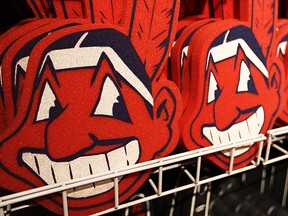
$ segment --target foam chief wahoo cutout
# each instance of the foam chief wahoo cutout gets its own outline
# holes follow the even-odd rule
[[[226,20],[217,22],[204,26],[201,31],[197,32],[190,42],[191,57],[191,83],[190,90],[191,94],[189,103],[185,112],[181,118],[183,145],[189,149],[195,149],[207,146],[218,145],[236,140],[252,137],[260,133],[265,134],[268,129],[272,127],[280,105],[281,79],[281,72],[273,56],[268,53],[274,45],[272,42],[274,37],[277,6],[275,1],[241,1],[241,4],[247,4],[245,8],[253,8],[252,13],[245,14],[244,10],[240,18],[247,22],[242,22],[235,20]],[[234,169],[245,166],[257,155],[258,145],[254,144],[251,148],[237,148],[234,155]],[[221,152],[208,157],[221,168],[228,169],[230,161],[230,152]]]
[[[28,62],[23,90],[16,117],[2,135],[0,147],[1,186],[14,191],[20,191],[48,184],[67,181],[77,178],[125,168],[131,165],[167,155],[174,149],[178,141],[178,120],[180,112],[179,92],[173,83],[159,79],[160,73],[167,58],[169,50],[172,45],[178,9],[177,1],[148,1],[144,2],[136,1],[127,1],[121,5],[128,10],[123,10],[123,19],[114,23],[106,22],[102,18],[102,24],[94,24],[71,27],[56,31],[41,40],[32,51]],[[69,215],[89,214],[114,206],[113,181],[104,181],[81,188],[77,188],[68,192]],[[120,201],[124,200],[137,190],[150,174],[146,172],[124,176],[119,179],[119,193]],[[62,213],[62,197],[56,194],[38,202],[57,213]],[[106,18],[112,13],[99,8]],[[101,23],[100,19],[95,15],[95,23]]]
[[[234,1],[223,1],[215,0],[211,4],[207,1],[199,1],[195,5],[197,9],[202,8],[201,15],[199,10],[197,16],[191,16],[188,18],[195,18],[184,28],[179,28],[176,34],[176,40],[171,51],[171,59],[170,57],[171,65],[171,78],[176,84],[179,88],[182,96],[183,106],[183,110],[185,110],[189,99],[190,91],[190,69],[188,64],[190,64],[189,57],[189,48],[190,40],[192,40],[194,34],[199,30],[201,31],[202,27],[207,24],[214,22],[220,18],[234,18],[233,12],[235,11],[230,9],[234,7]],[[182,4],[182,7],[186,5],[187,8],[189,6],[185,4]],[[210,15],[207,11],[211,11]],[[183,19],[178,22],[181,23]],[[199,43],[196,40],[195,43]],[[180,9],[181,12],[181,6]]]
[[[274,50],[273,55],[276,56],[278,61],[280,61],[280,64],[285,72],[285,80],[283,85],[284,91],[282,94],[283,96],[282,102],[283,107],[283,111],[278,117],[276,124],[280,126],[287,125],[288,123],[288,102],[287,97],[288,89],[287,74],[288,70],[287,69],[288,63],[287,65],[288,59],[286,54],[287,52],[288,30],[288,21],[283,19],[284,20],[279,20],[277,23],[277,31],[275,41],[276,45]]]

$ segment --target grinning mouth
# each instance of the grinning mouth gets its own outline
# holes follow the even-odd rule
[[[251,137],[258,135],[260,132],[264,123],[264,110],[262,106],[257,109],[255,113],[254,113],[247,119],[243,121],[233,125],[228,129],[223,131],[219,131],[215,126],[204,127],[203,129],[203,133],[206,138],[214,145],[218,145]],[[249,147],[243,147],[235,149],[235,156],[242,154],[247,151],[251,147],[247,146]],[[229,150],[221,152],[226,156],[230,156],[230,152]]]
[[[125,168],[132,165],[136,164],[140,156],[139,142],[136,139],[128,143],[124,146],[111,151],[110,152],[96,155],[86,156],[82,156],[68,162],[60,162],[52,161],[45,153],[38,153],[24,152],[22,155],[22,160],[43,180],[48,184],[51,184],[65,182],[74,179],[107,172]],[[103,181],[81,187],[75,188],[68,191],[68,197],[75,198],[83,198],[100,194],[106,192],[114,187],[114,180],[105,180]]]

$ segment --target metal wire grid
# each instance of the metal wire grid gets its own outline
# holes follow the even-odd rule
[[[281,145],[282,143],[283,145],[283,141],[288,138],[288,126],[283,126],[285,127],[282,127],[270,130],[267,133],[267,145],[266,152],[264,158],[263,165],[266,165],[280,161],[288,158],[288,151],[284,149]],[[280,156],[276,157],[271,157],[270,154],[272,149],[277,150],[280,154]]]
[[[94,216],[106,214],[120,209],[124,209],[137,204],[155,199],[164,196],[176,193],[191,188],[196,192],[201,185],[208,184],[212,182],[235,174],[242,173],[255,168],[262,162],[265,165],[279,161],[287,158],[287,151],[273,142],[283,140],[286,134],[288,134],[288,126],[268,131],[268,139],[262,134],[248,139],[232,142],[218,146],[212,146],[161,158],[134,165],[128,168],[115,171],[111,171],[100,175],[94,175],[84,178],[71,180],[67,182],[59,183],[12,194],[7,196],[0,197],[0,216],[3,216],[11,210],[11,206],[18,203],[40,197],[55,193],[61,193],[63,202],[63,215],[67,216],[69,215],[67,197],[67,191],[70,189],[106,180],[112,179],[114,182],[114,192],[115,196],[114,207],[94,214]],[[148,180],[155,193],[149,196],[120,204],[119,201],[118,181],[121,176],[126,175],[152,169],[154,170],[154,175],[157,175],[156,181],[151,179]],[[213,176],[202,178],[201,174],[202,166],[202,158],[207,155],[227,150],[230,150],[230,161],[229,170]],[[259,143],[258,157],[252,161],[250,165],[233,171],[234,158],[235,149],[247,146],[255,145],[255,143]],[[163,190],[163,182],[165,182],[165,178],[163,175],[166,171],[180,167],[190,180],[190,182],[182,186],[167,190]],[[270,151],[272,148],[281,149],[283,155],[277,158],[270,158]],[[196,169],[195,173],[189,171],[186,167],[190,160],[196,162]],[[205,215],[208,215],[210,199],[210,192],[208,191],[206,199]],[[261,157],[263,148],[263,142],[267,139],[267,150],[264,158]],[[195,209],[195,202],[196,196],[192,197],[191,214],[192,216]],[[285,183],[285,190],[288,191],[288,180],[286,185]],[[287,198],[287,191],[285,196]]]
[[[284,140],[287,140],[288,136],[288,126],[283,126],[285,127],[282,127],[270,130],[267,133],[267,145],[266,150],[262,159],[261,158],[263,166],[264,164],[264,169],[262,169],[262,179],[260,188],[260,192],[264,194],[266,182],[266,171],[265,166],[272,164],[271,171],[270,179],[268,179],[269,181],[269,186],[272,187],[274,183],[274,179],[276,174],[275,167],[274,163],[284,160],[288,158],[288,152],[284,147],[283,149],[283,145],[285,145]],[[282,201],[281,205],[284,207],[286,206],[288,195],[288,166],[286,169],[285,181],[283,190]],[[271,154],[272,151],[276,152],[279,154],[276,156]]]

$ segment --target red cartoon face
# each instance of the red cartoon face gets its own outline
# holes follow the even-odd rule
[[[153,159],[172,150],[177,142],[174,123],[177,107],[176,99],[169,87],[158,82],[152,92],[151,81],[128,38],[124,35],[114,30],[108,29],[93,31],[79,32],[60,39],[49,45],[38,64],[38,74],[34,86],[33,94],[26,117],[19,127],[17,133],[10,136],[2,145],[0,149],[0,155],[11,155],[0,159],[4,167],[12,172],[14,177],[23,183],[33,187],[42,185],[63,182],[73,179],[125,168],[137,163]],[[106,205],[112,206],[114,201],[113,181],[108,181],[88,186],[83,190],[76,189],[68,192],[68,197],[73,199],[69,200],[72,210],[98,207],[102,208]],[[119,187],[120,200],[126,198],[138,188],[148,175],[139,174],[120,178]],[[69,41],[71,48],[61,48],[63,41]],[[61,206],[61,196],[55,200],[57,205]],[[123,53],[123,43],[125,48]]]
[[[199,146],[205,146],[218,145],[241,139],[245,139],[266,132],[271,125],[272,120],[279,105],[279,98],[275,76],[270,77],[263,60],[261,50],[251,32],[246,27],[238,26],[226,32],[218,37],[214,42],[208,51],[205,72],[205,82],[204,93],[201,107],[197,115],[192,122],[190,130],[190,135],[193,141]],[[250,160],[256,155],[257,147],[247,148],[240,148],[235,150],[235,166],[238,166]],[[229,161],[230,150],[217,155],[212,159],[223,167],[229,165]],[[249,44],[245,38],[239,38],[239,32],[245,32],[245,35],[250,37],[250,42],[253,41],[253,45]]]
[[[286,53],[288,36],[287,33],[287,22],[283,23],[285,24],[280,24],[278,28],[276,39],[276,44],[277,44],[274,54],[276,57],[280,65],[283,66],[283,74],[285,74],[285,79],[283,82],[283,86],[284,90],[282,94],[286,96],[288,91],[287,72],[287,58]],[[279,116],[276,123],[280,125],[286,125],[288,122],[288,101],[284,96],[283,103],[283,111]]]

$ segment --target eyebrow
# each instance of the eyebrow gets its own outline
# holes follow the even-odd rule
[[[252,50],[244,40],[240,38],[232,41],[227,42],[226,39],[230,31],[227,31],[226,36],[222,44],[219,45],[214,47],[209,51],[208,56],[206,63],[206,71],[209,63],[210,56],[212,56],[215,63],[216,63],[231,57],[236,56],[239,44],[243,50],[245,54],[259,70],[267,79],[268,77],[268,71],[266,67],[263,63]]]
[[[77,46],[73,48],[62,49],[50,51],[45,57],[38,74],[40,76],[43,72],[44,65],[47,59],[50,58],[54,66],[55,70],[92,67],[97,65],[102,54],[105,53],[109,58],[114,68],[139,94],[153,106],[154,101],[152,96],[150,92],[137,76],[133,73],[114,50],[110,47],[104,46],[82,47]]]
[[[25,74],[27,70],[27,67],[29,59],[30,56],[25,56],[27,57],[24,57],[18,60],[17,62],[14,71],[15,69],[14,74],[14,86],[16,85],[17,79],[16,80],[17,76],[17,67],[19,66],[24,70]]]
[[[287,43],[287,41],[284,41],[280,43],[277,48],[276,57],[278,57],[280,52],[284,54],[285,54]]]

